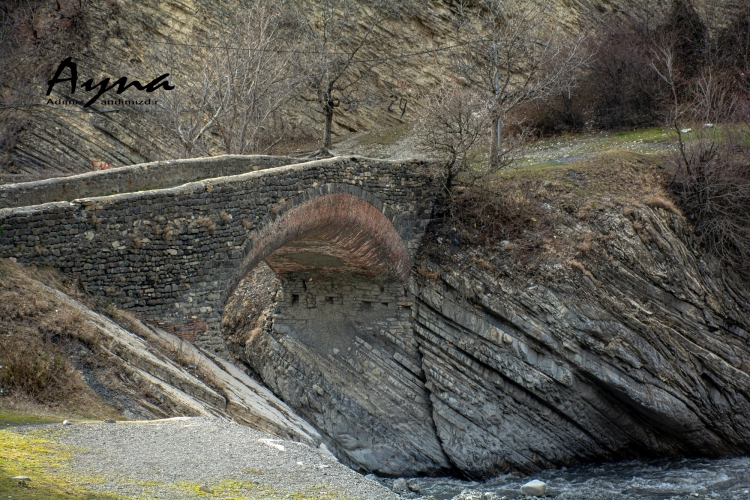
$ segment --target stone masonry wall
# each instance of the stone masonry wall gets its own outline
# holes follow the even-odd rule
[[[0,187],[0,208],[27,206],[59,201],[70,201],[74,199],[170,187],[201,179],[236,175],[248,172],[302,162],[306,160],[287,157],[228,155],[214,157],[152,162],[64,177],[58,177],[39,181],[5,185]]]
[[[253,236],[287,211],[312,199],[336,193],[345,193],[364,199],[387,216],[413,255],[429,219],[435,186],[421,170],[422,162],[415,161],[399,163],[351,158],[335,158],[194,182],[177,187],[24,207],[0,209],[0,257],[12,257],[23,263],[52,266],[77,277],[89,292],[106,296],[124,308],[130,309],[186,338],[209,340],[217,337],[224,300],[238,279],[238,265],[253,247]]]

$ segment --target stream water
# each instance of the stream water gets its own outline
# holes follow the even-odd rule
[[[520,487],[532,479],[538,479],[548,484],[546,498],[586,500],[615,499],[663,499],[674,498],[724,500],[750,500],[750,456],[737,458],[634,461],[619,462],[543,471],[531,477],[520,478],[514,475],[505,475],[483,482],[473,482],[444,478],[423,478],[410,480],[408,484],[417,484],[420,491],[412,497],[433,497],[437,500],[460,499],[498,499],[504,496],[510,499],[520,497]]]

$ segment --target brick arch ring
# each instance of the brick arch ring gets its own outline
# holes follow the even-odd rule
[[[407,281],[412,263],[407,247],[391,219],[391,211],[371,194],[355,186],[331,184],[306,192],[271,209],[270,216],[261,227],[251,233],[245,247],[245,256],[230,280],[222,296],[222,304],[225,304],[243,277],[264,259],[279,277],[297,272],[313,271],[331,275],[343,271],[365,276],[376,281]]]

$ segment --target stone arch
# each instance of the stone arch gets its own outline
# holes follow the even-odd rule
[[[431,411],[419,361],[421,356],[413,329],[413,299],[407,286],[412,264],[408,246],[415,221],[394,202],[395,216],[380,200],[355,185],[326,184],[272,207],[268,218],[253,231],[244,249],[245,255],[227,286],[224,305],[242,278],[264,259],[281,281],[271,309],[263,313],[245,338],[243,359],[280,398],[320,431],[326,445],[342,462],[358,468],[392,474],[442,471],[448,467],[429,417]],[[397,382],[398,391],[383,381],[385,372]]]
[[[412,263],[406,244],[392,220],[391,211],[372,195],[354,186],[333,184],[314,189],[272,208],[270,217],[260,228],[252,232],[245,248],[245,256],[230,280],[222,296],[222,304],[226,303],[241,279],[264,259],[280,278],[292,273],[316,273],[334,277],[338,274],[346,273],[377,282],[407,282]]]

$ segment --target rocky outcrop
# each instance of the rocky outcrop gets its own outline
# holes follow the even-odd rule
[[[317,276],[312,280],[284,281],[276,305],[278,312],[247,341],[244,358],[260,375],[269,388],[320,430],[326,444],[341,461],[357,469],[391,475],[437,474],[452,468],[438,441],[432,422],[432,409],[419,360],[421,356],[411,323],[412,301],[401,284],[381,284],[354,279],[334,283],[323,281]]]
[[[593,461],[653,457],[737,455],[750,452],[750,295],[747,284],[694,246],[689,224],[659,191],[649,166],[564,167],[528,181],[537,215],[527,221],[531,231],[541,226],[543,236],[531,249],[521,250],[523,234],[498,243],[460,244],[469,237],[443,238],[448,226],[427,237],[407,287],[372,288],[285,281],[264,325],[255,328],[241,355],[272,390],[316,426],[331,449],[344,461],[358,468],[390,474],[427,473],[453,467],[469,477],[487,477],[508,470],[526,472]]]
[[[460,469],[471,476],[484,476],[510,469],[530,471],[588,461],[663,456],[715,456],[747,453],[750,448],[750,362],[747,288],[715,273],[687,246],[689,228],[681,216],[643,206],[629,216],[604,212],[595,220],[599,232],[617,234],[597,256],[579,265],[536,267],[531,271],[498,276],[477,266],[442,274],[436,283],[420,276],[412,282],[417,302],[416,328],[436,427],[445,451]],[[457,256],[470,259],[472,255],[457,251]]]

